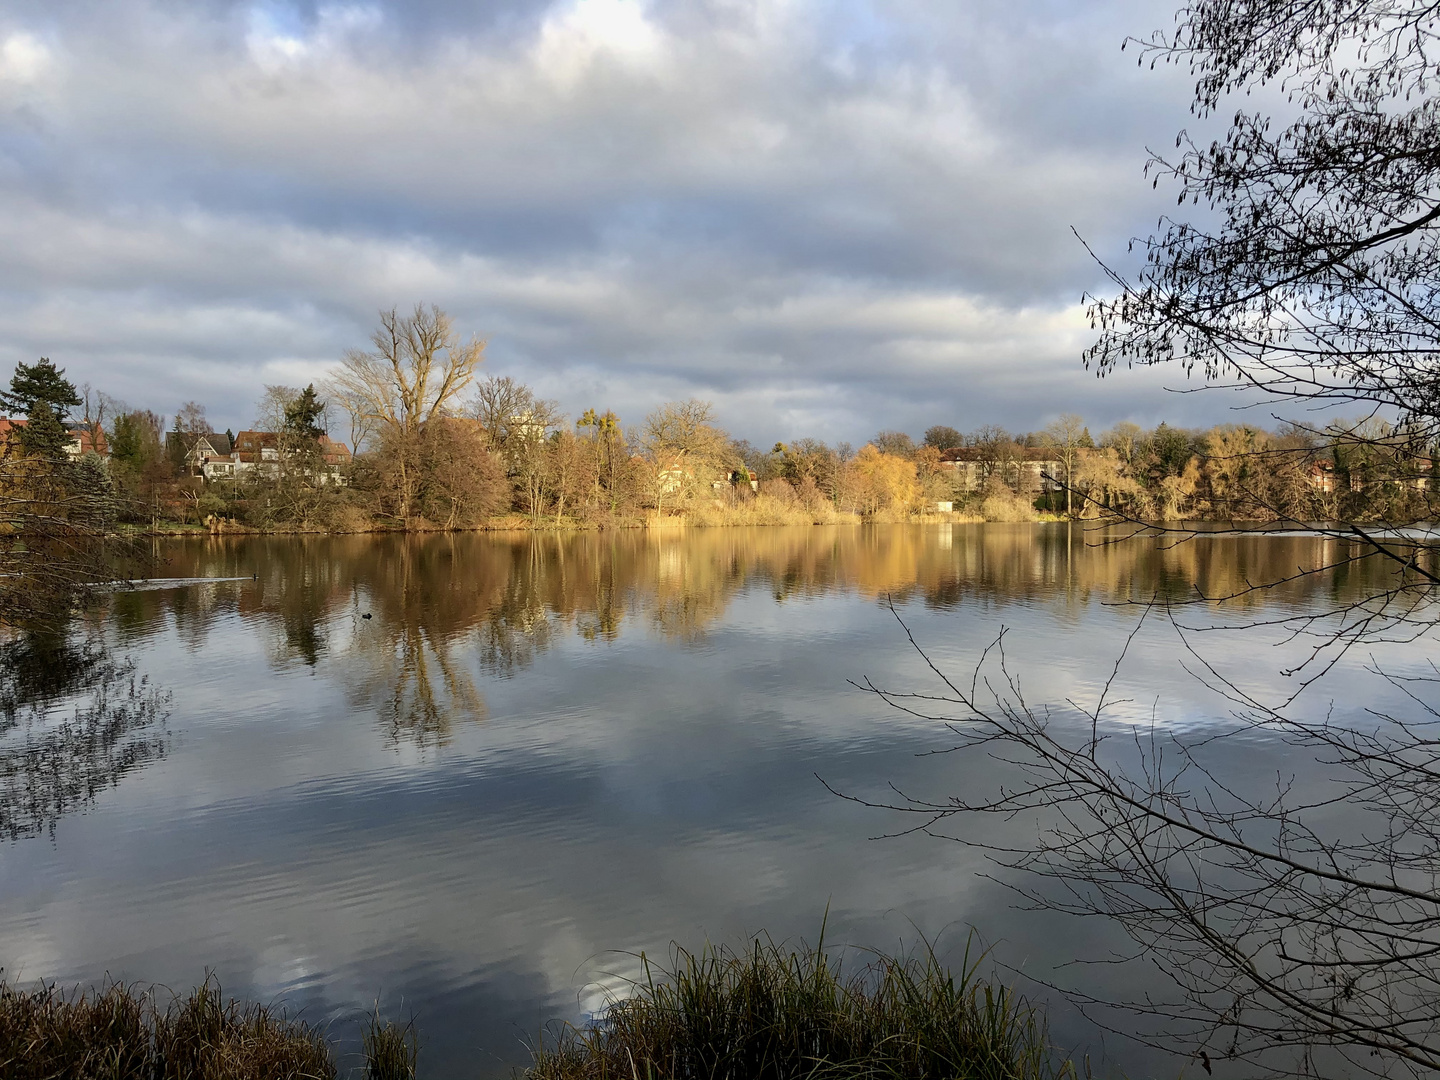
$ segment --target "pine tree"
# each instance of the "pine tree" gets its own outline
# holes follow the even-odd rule
[[[58,462],[65,458],[70,436],[55,409],[46,400],[36,400],[29,410],[25,426],[19,429],[19,442],[24,453],[30,456],[46,458]]]
[[[325,432],[319,421],[325,410],[325,403],[319,400],[312,382],[284,409],[284,432],[295,440],[303,442],[315,442]]]
[[[76,387],[64,377],[64,370],[56,368],[52,361],[43,357],[35,364],[18,363],[11,380],[9,392],[0,391],[0,406],[13,415],[30,416],[37,403],[46,403],[55,422],[63,426],[67,418],[68,409],[81,403]]]

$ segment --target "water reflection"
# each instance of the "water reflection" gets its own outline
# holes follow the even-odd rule
[[[977,599],[1000,605],[1043,601],[1076,608],[1099,602],[1231,596],[1234,607],[1304,606],[1317,598],[1357,597],[1390,584],[1393,568],[1378,558],[1343,566],[1360,548],[1354,542],[1311,537],[1203,536],[1182,545],[1146,539],[1115,542],[1115,533],[1067,525],[826,527],[565,534],[449,535],[283,539],[221,537],[176,545],[168,551],[166,571],[178,577],[253,578],[248,586],[126,594],[113,601],[113,618],[125,637],[137,639],[171,624],[195,648],[203,647],[214,619],[235,610],[271,625],[276,663],[314,666],[332,646],[335,619],[369,611],[387,631],[358,640],[375,652],[377,665],[408,681],[445,680],[444,667],[467,650],[485,672],[502,674],[530,663],[560,629],[571,627],[586,641],[615,641],[628,627],[683,641],[699,641],[720,621],[737,594],[763,582],[778,600],[848,591],[870,598],[918,599],[941,611]],[[1256,593],[1252,584],[1292,578],[1297,570],[1342,563],[1337,573],[1298,580],[1278,591]]]
[[[50,831],[62,815],[89,807],[100,792],[119,783],[121,778],[165,756],[170,739],[165,725],[168,697],[136,671],[133,661],[117,659],[96,640],[76,640],[66,628],[49,627],[43,632],[20,635],[0,645],[0,836],[14,840]]]
[[[444,746],[458,726],[487,716],[481,681],[525,669],[563,634],[599,646],[638,632],[683,644],[702,644],[739,595],[762,586],[780,602],[841,592],[946,610],[976,603],[997,611],[1009,605],[1043,603],[1072,616],[1092,604],[1234,595],[1231,606],[1246,612],[1264,605],[1302,609],[1320,599],[1336,604],[1384,587],[1392,575],[1384,560],[1370,560],[1264,592],[1249,590],[1254,583],[1292,578],[1297,570],[1342,562],[1357,549],[1347,542],[1309,537],[1203,536],[1183,545],[1146,539],[1117,542],[1117,534],[1074,526],[942,526],[916,527],[834,527],[555,534],[480,534],[282,539],[221,537],[176,544],[167,552],[165,572],[179,578],[217,579],[215,585],[116,595],[111,614],[122,641],[137,641],[170,629],[195,652],[210,650],[216,620],[234,615],[265,628],[273,667],[323,669],[343,681],[352,708],[371,712],[388,741]]]
[[[1041,702],[1086,698],[1108,675],[1136,612],[1103,605],[1163,594],[1221,593],[1338,556],[1333,544],[1306,538],[1210,537],[1178,548],[1143,540],[1111,545],[1066,526],[929,526],[583,534],[194,539],[165,546],[166,574],[206,582],[113,596],[92,627],[177,694],[166,759],[94,801],[103,812],[66,817],[53,844],[0,845],[0,965],[32,977],[137,979],[189,986],[214,967],[234,991],[266,999],[284,993],[319,1017],[359,1014],[382,992],[388,1006],[421,1016],[427,1076],[508,1075],[543,1022],[589,1008],[585,985],[618,962],[608,950],[664,951],[669,941],[731,940],[760,930],[813,937],[828,907],[834,940],[893,949],[897,938],[974,923],[1027,975],[1063,981],[1049,963],[1123,947],[1094,922],[1081,927],[1010,907],[1014,898],[988,883],[980,856],[915,837],[870,843],[895,824],[830,796],[815,776],[848,793],[884,797],[890,784],[936,798],[994,783],[993,763],[930,753],[949,744],[949,731],[882,714],[845,680],[867,676],[914,686],[926,675],[880,602],[890,595],[941,663],[962,671],[1005,624],[1023,646],[1027,694]],[[1177,665],[1177,650],[1158,633],[1137,644],[1127,669],[1137,710],[1147,714],[1161,694],[1167,719],[1204,725],[1227,705],[1205,700]],[[1381,566],[1361,565],[1237,601],[1239,607],[1301,611],[1355,597],[1388,580]],[[1095,1030],[1056,1007],[1057,1033],[1066,1045],[1091,1045]],[[1242,763],[1259,774],[1288,767],[1281,748],[1247,747]],[[70,693],[64,680],[17,696]],[[1276,664],[1269,655],[1254,660],[1272,680]]]

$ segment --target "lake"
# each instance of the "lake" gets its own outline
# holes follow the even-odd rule
[[[8,980],[141,980],[187,990],[213,969],[229,994],[286,1002],[349,1040],[366,1010],[418,1019],[426,1078],[508,1075],[549,1020],[580,1021],[671,943],[740,942],[751,933],[814,941],[828,912],[827,942],[893,950],[929,937],[957,964],[973,925],[1006,978],[1047,999],[1043,983],[1071,980],[1093,989],[1142,976],[1059,966],[1121,945],[1105,925],[1019,909],[979,850],[922,834],[895,835],[915,822],[833,795],[945,797],[993,784],[994,765],[978,754],[927,756],[955,741],[945,725],[900,713],[851,684],[866,678],[899,689],[935,689],[935,680],[908,642],[897,613],[941,669],[964,676],[1003,628],[1008,662],[1032,702],[1090,701],[1102,688],[1147,599],[1226,595],[1336,556],[1335,542],[1303,537],[1216,536],[1182,544],[1063,525],[887,526],[309,538],[211,538],[160,543],[158,581],[111,597],[75,629],[142,679],[162,715],[36,765],[35,740],[73,714],[76,694],[63,685],[11,692],[41,711],[0,730],[0,770],[9,782],[0,852],[0,963]],[[1121,670],[1113,720],[1198,729],[1224,720],[1226,704],[1181,668],[1185,645],[1166,618],[1151,611]],[[1211,626],[1306,612],[1374,587],[1381,569],[1323,575],[1178,617]],[[1237,681],[1264,691],[1288,661],[1277,631],[1205,631],[1197,646]],[[1063,1046],[1130,1070],[1175,1073],[1186,1063],[1108,1037],[1057,999],[1051,1029]],[[1381,699],[1356,685],[1367,657],[1354,655],[1307,692],[1345,712]],[[1283,753],[1257,736],[1237,768],[1256,770]],[[1035,836],[1034,822],[988,823],[987,840]],[[1428,654],[1421,644],[1393,646],[1393,664],[1421,664]],[[84,773],[73,785],[34,774],[64,766]]]

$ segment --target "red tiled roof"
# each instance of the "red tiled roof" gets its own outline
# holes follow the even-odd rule
[[[88,425],[81,423],[66,424],[67,433],[72,441],[78,442],[79,453],[95,452],[102,455],[108,453],[108,444],[103,428],[93,432]],[[9,438],[9,433],[24,426],[29,422],[23,418],[0,418],[0,443]]]

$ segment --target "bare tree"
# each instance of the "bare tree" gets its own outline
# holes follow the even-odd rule
[[[1015,438],[999,426],[991,424],[980,427],[969,436],[968,444],[980,453],[980,465],[984,475],[981,479],[981,487],[988,486],[992,483],[1009,483],[1011,475],[1016,473],[1016,462],[1019,449]]]
[[[547,442],[547,471],[555,498],[556,522],[563,520],[566,506],[574,507],[585,492],[593,489],[598,478],[598,462],[595,455],[588,452],[589,444],[567,429],[555,433]]]
[[[910,436],[903,432],[887,430],[880,432],[871,440],[871,444],[881,453],[904,458],[912,457],[916,448],[914,442]]]
[[[103,445],[106,417],[113,417],[124,408],[123,404],[105,393],[97,391],[87,382],[79,388],[82,401],[82,419],[88,431],[90,450],[98,452]]]
[[[595,462],[595,480],[597,497],[603,497],[608,503],[608,510],[612,515],[616,512],[627,475],[625,453],[626,437],[618,416],[610,410],[602,414],[592,408],[587,410],[576,424],[577,430],[590,432],[588,439]]]
[[[463,345],[454,331],[451,318],[437,307],[417,304],[410,316],[399,316],[395,309],[381,313],[381,326],[372,334],[373,351],[348,350],[332,383],[338,400],[352,415],[352,427],[368,425],[380,434],[385,451],[396,456],[397,511],[402,520],[410,519],[419,478],[417,472],[421,430],[431,419],[448,415],[461,393],[469,386],[483,358],[485,343],[476,337]]]
[[[543,509],[547,486],[551,478],[549,447],[549,440],[552,434],[565,428],[567,421],[554,402],[537,399],[532,402],[530,409],[512,421],[505,446],[505,457],[509,462],[516,481],[525,498],[532,519],[538,519]]]
[[[174,430],[186,434],[202,434],[210,431],[206,408],[203,404],[193,401],[187,401],[180,407],[174,418]]]
[[[730,438],[714,424],[713,405],[696,399],[664,404],[647,416],[641,436],[641,443],[654,468],[654,496],[657,513],[662,512],[666,496],[674,496],[677,501],[692,497],[701,485],[708,487],[729,449]]]
[[[301,389],[282,385],[267,385],[256,407],[256,415],[253,422],[256,430],[264,432],[280,432],[284,426],[286,411],[300,395]]]
[[[533,518],[538,518],[544,499],[548,474],[546,441],[553,432],[564,426],[565,421],[557,403],[537,397],[531,388],[507,376],[493,376],[478,382],[468,409],[484,430],[494,451],[502,457]]]
[[[1074,484],[1075,467],[1086,429],[1083,418],[1076,414],[1066,412],[1048,426],[1042,434],[1043,443],[1054,452],[1065,471],[1066,516],[1073,516],[1072,491]]]
[[[1116,424],[1102,435],[1101,445],[1115,450],[1120,461],[1128,468],[1136,456],[1143,449],[1144,431],[1140,426],[1128,421],[1123,421]]]
[[[370,409],[365,395],[331,379],[324,384],[328,400],[346,415],[349,425],[349,444],[353,454],[358,454],[366,448],[377,429],[377,420]]]
[[[512,431],[534,412],[537,400],[532,389],[508,376],[491,376],[477,382],[468,410],[481,425],[497,449],[503,449]]]
[[[961,432],[949,425],[934,425],[925,431],[923,441],[925,445],[941,451],[962,446],[964,442],[964,438]]]

